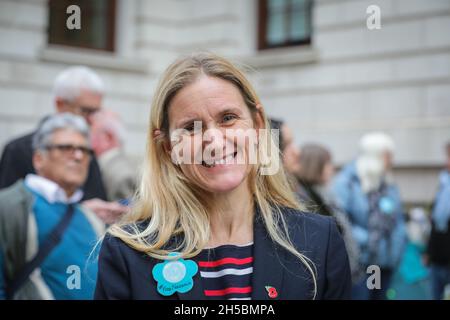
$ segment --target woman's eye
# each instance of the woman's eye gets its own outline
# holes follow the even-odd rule
[[[193,132],[194,130],[194,123],[190,124],[188,124],[188,125],[184,127],[184,129],[190,132]]]
[[[232,114],[227,114],[223,116],[223,122],[228,122],[233,120],[236,119],[236,116]]]

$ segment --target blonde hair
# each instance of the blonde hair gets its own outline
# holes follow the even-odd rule
[[[181,89],[194,82],[202,75],[223,79],[235,85],[240,91],[253,116],[256,116],[259,100],[253,88],[242,72],[226,59],[210,53],[199,53],[178,60],[169,66],[163,75],[156,90],[152,105],[147,144],[147,149],[139,191],[136,196],[134,209],[119,222],[109,229],[110,234],[119,238],[132,248],[157,259],[168,259],[167,255],[171,251],[178,251],[185,258],[196,256],[205,247],[210,237],[210,225],[208,213],[210,206],[202,191],[198,190],[189,183],[179,168],[171,160],[170,155],[163,149],[169,135],[168,108],[171,100]],[[270,237],[278,244],[294,255],[304,264],[311,274],[314,286],[314,299],[317,292],[316,270],[311,260],[296,250],[289,237],[285,220],[281,212],[280,207],[300,208],[289,186],[283,169],[272,175],[257,174],[261,168],[260,157],[257,164],[253,166],[249,175],[249,185]],[[270,144],[273,150],[279,151],[271,137],[270,130],[266,130],[267,139],[260,139],[258,147],[260,155],[266,153]],[[168,250],[167,246],[175,235],[182,235],[181,240]],[[266,128],[270,128],[266,116],[261,112]],[[161,135],[154,137],[154,130],[161,130]],[[148,221],[147,225],[139,226],[142,221]]]

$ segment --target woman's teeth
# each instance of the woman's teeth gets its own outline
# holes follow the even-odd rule
[[[227,163],[231,163],[231,162],[234,158],[236,154],[236,153],[232,154],[231,154],[224,158],[219,160],[216,160],[210,164],[209,164],[204,161],[202,163],[203,166],[208,167],[208,168],[213,167],[217,165],[223,165]]]

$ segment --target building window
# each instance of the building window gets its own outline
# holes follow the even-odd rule
[[[258,47],[260,50],[264,49],[290,46],[307,44],[311,43],[312,24],[311,20],[312,8],[312,0],[259,0],[259,36]]]
[[[48,43],[54,44],[93,49],[108,51],[114,51],[115,26],[116,10],[116,0],[49,0],[49,12]],[[71,30],[66,27],[66,22],[70,14],[66,13],[67,7],[74,4],[80,7],[81,15],[81,28]]]

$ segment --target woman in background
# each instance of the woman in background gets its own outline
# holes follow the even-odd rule
[[[302,204],[305,205],[307,211],[329,216],[336,218],[337,224],[343,236],[346,248],[348,253],[353,282],[357,282],[362,276],[362,270],[359,261],[359,250],[357,244],[353,238],[351,230],[351,225],[345,213],[340,210],[335,203],[335,200],[330,189],[330,183],[334,173],[334,167],[331,154],[325,147],[317,144],[308,144],[300,147],[299,166],[299,171],[297,175],[298,185],[297,194]]]

